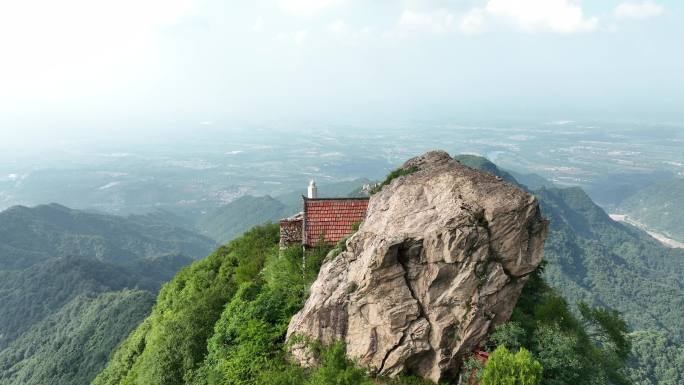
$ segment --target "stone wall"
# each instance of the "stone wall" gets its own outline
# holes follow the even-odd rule
[[[302,242],[303,218],[296,216],[294,217],[280,220],[280,248],[285,248],[290,246],[294,244],[301,244]]]

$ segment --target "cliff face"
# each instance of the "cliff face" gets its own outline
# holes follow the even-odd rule
[[[311,289],[311,294],[304,307],[290,322],[287,336],[299,335],[328,344],[341,339],[346,343],[348,356],[379,374],[392,376],[401,373],[410,373],[437,381],[457,376],[461,362],[491,329],[509,318],[528,276],[541,262],[548,222],[541,217],[538,204],[534,197],[494,176],[463,166],[444,152],[434,151],[409,160],[401,168],[417,171],[394,180],[371,198],[366,219],[358,231],[347,243],[347,250],[324,265]],[[295,359],[306,366],[314,359],[303,343],[293,344],[292,352]]]

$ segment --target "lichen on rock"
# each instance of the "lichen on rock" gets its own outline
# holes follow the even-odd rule
[[[407,161],[401,168],[418,170],[396,178],[371,198],[366,218],[359,229],[347,242],[347,250],[323,265],[304,308],[290,320],[288,339],[295,335],[329,344],[338,341],[345,341],[348,356],[379,375],[412,374],[438,381],[455,378],[463,360],[495,326],[509,319],[528,275],[541,263],[548,222],[541,216],[537,200],[532,196],[495,176],[466,167],[441,151],[433,151]],[[303,365],[313,365],[315,361],[305,343],[292,343],[292,357]]]

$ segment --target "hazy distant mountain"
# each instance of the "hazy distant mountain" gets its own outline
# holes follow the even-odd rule
[[[226,243],[240,235],[251,227],[268,222],[277,222],[279,219],[293,215],[302,210],[302,195],[306,194],[306,185],[300,190],[281,195],[275,198],[268,196],[243,196],[224,206],[214,209],[199,219],[196,226],[200,232],[222,244]],[[318,185],[318,197],[341,197],[356,196],[360,194],[361,188],[364,184],[370,183],[369,179],[354,179],[356,180]]]
[[[166,252],[170,250],[206,250],[214,245],[207,238],[165,223],[164,214],[124,218],[74,211],[55,204],[34,209],[16,208],[0,214],[0,265],[13,269],[0,273],[0,318],[0,325],[12,325],[0,333],[0,385],[56,383],[81,384],[96,373],[106,360],[105,351],[127,334],[142,320],[151,303],[150,293],[190,259]],[[534,187],[526,186],[539,198],[544,215],[552,221],[546,245],[546,280],[572,302],[581,300],[596,305],[608,306],[619,310],[636,331],[636,352],[629,375],[641,384],[677,384],[678,373],[662,369],[671,364],[662,360],[681,358],[684,335],[684,250],[667,249],[638,229],[615,222],[580,189],[550,187],[543,178],[505,172],[484,158],[473,156],[456,157],[464,164],[490,172],[512,183],[523,185],[522,179]],[[304,191],[297,191],[277,198],[245,196],[207,214],[196,226],[206,235],[223,243],[232,239],[253,225],[282,218],[297,211]],[[347,196],[368,180],[358,180],[319,188],[319,196]],[[661,353],[646,349],[652,341]],[[83,257],[64,258],[72,252]],[[17,227],[4,221],[18,221]]]
[[[655,183],[648,186],[638,191],[620,204],[617,210],[627,215],[650,228],[680,242],[684,242],[684,178],[673,178],[668,180]]]
[[[124,290],[115,292],[95,293],[83,294],[75,297],[56,311],[37,323],[24,333],[8,347],[0,352],[0,384],[9,385],[88,384],[96,373],[101,370],[111,351],[147,316],[154,301],[154,295],[148,291],[134,290]]]
[[[508,170],[508,172],[513,176],[516,181],[532,190],[536,190],[545,187],[555,187],[554,183],[541,176],[537,174],[531,173],[520,173]]]
[[[544,188],[532,191],[540,201],[543,214],[550,220],[550,232],[545,245],[545,257],[548,262],[546,279],[567,298],[605,305],[620,310],[635,328],[668,330],[675,338],[684,339],[684,250],[668,249],[642,231],[614,221],[579,188]],[[495,165],[484,158],[462,160],[465,158],[456,157],[466,164],[508,178],[510,174],[503,172]]]
[[[0,384],[57,384],[64,385],[88,383],[106,362],[109,353],[149,312],[155,294],[160,286],[193,260],[207,255],[216,244],[208,238],[166,223],[167,216],[159,213],[148,216],[122,217],[72,210],[63,206],[52,204],[33,208],[15,207],[0,213]]]
[[[514,184],[519,184],[517,180],[509,173],[499,168],[493,163],[483,157],[475,155],[458,155],[453,158],[470,167],[491,173],[499,176],[504,180]]]
[[[592,200],[603,207],[611,209],[618,206],[635,194],[641,190],[656,183],[672,179],[673,175],[671,172],[658,170],[649,172],[631,172],[609,173],[602,174],[584,187],[585,190]]]
[[[207,214],[199,220],[197,227],[202,233],[223,244],[228,242],[253,226],[267,222],[274,222],[293,213],[291,213],[287,206],[279,201],[269,196],[256,197],[252,196],[243,196],[228,204],[212,211]]]
[[[123,217],[75,210],[56,204],[51,204],[29,208],[21,206],[15,206],[0,213],[0,269],[18,269],[25,268],[47,259],[70,256],[84,256],[98,260],[121,263],[142,259],[152,259],[162,256],[176,254],[197,258],[207,255],[215,246],[212,240],[192,232],[146,216]]]
[[[326,184],[327,183],[318,183],[318,196],[329,198],[355,196],[364,184],[373,183],[368,179],[362,178],[352,180]],[[307,194],[307,185],[303,185],[300,190],[274,197],[287,206],[288,210],[288,215],[297,213],[302,210],[302,196]]]
[[[545,189],[536,192],[542,205],[542,211],[551,221],[551,231],[546,244],[546,258],[549,263],[546,273],[547,279],[568,298],[601,304],[620,310],[635,329],[655,329],[667,331],[670,337],[680,341],[684,340],[684,250],[669,249],[643,232],[629,226],[613,221],[579,188],[564,189]]]
[[[638,331],[635,335],[635,353],[629,373],[631,378],[641,384],[678,384],[684,365],[684,270],[684,249],[669,249],[640,230],[614,221],[579,188],[542,188],[532,192],[539,198],[543,214],[550,220],[550,232],[545,244],[545,259],[547,263],[544,275],[546,280],[572,302],[580,301],[612,308],[621,312],[632,328]],[[505,177],[498,167],[485,158],[462,161],[469,165]]]

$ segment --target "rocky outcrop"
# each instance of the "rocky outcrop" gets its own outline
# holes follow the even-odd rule
[[[402,167],[413,172],[394,180],[371,198],[366,219],[355,234],[347,242],[347,249],[323,265],[304,308],[291,320],[288,331],[289,340],[295,335],[305,337],[292,345],[293,358],[306,366],[315,362],[304,340],[315,339],[327,344],[340,340],[345,342],[348,356],[375,373],[391,376],[406,372],[439,381],[456,377],[462,361],[493,327],[509,319],[527,277],[541,263],[547,223],[541,216],[538,204],[534,197],[495,176],[463,166],[444,152],[434,151],[409,160]]]

